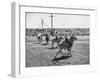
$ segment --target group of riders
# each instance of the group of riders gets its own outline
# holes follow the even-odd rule
[[[39,32],[35,33],[37,38],[40,44],[43,40],[43,37],[45,37],[45,41],[47,45],[48,45],[51,40],[53,44],[54,43],[59,43],[59,44],[65,41],[68,41],[68,37],[69,38],[66,32],[60,33],[62,32],[58,32],[54,30],[55,31],[52,31],[48,32],[50,31]],[[74,36],[74,34],[69,35],[72,36]],[[59,41],[59,39],[60,39],[60,40]],[[53,46],[52,45],[52,47],[53,47]]]
[[[54,48],[54,44],[55,43],[56,43],[56,47],[55,48],[58,48],[59,49],[55,57],[56,58],[59,53],[63,56],[64,56],[62,53],[63,50],[67,50],[69,52],[69,56],[73,56],[71,54],[71,49],[73,45],[74,40],[78,40],[77,39],[73,33],[69,36],[65,33],[64,32],[62,33],[55,31],[49,31],[51,32],[47,31],[42,31],[44,32],[35,32],[35,34],[40,44],[43,40],[43,36],[45,39],[46,45],[48,45],[51,40],[52,48]]]

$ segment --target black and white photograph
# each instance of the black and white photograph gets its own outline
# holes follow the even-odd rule
[[[25,67],[27,68],[34,67],[51,66],[66,66],[66,67],[70,65],[72,66],[75,65],[89,65],[90,63],[90,15],[86,14],[80,14],[62,13],[58,13],[34,12],[25,12]]]

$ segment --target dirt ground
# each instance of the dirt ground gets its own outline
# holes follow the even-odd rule
[[[53,61],[52,60],[56,54],[58,50],[59,49],[51,49],[51,43],[50,41],[49,45],[42,45],[46,42],[44,41],[40,44],[39,44],[37,39],[34,37],[27,37],[26,44],[26,67],[32,67],[47,66],[55,66],[70,65],[78,65],[89,64],[90,60],[89,62],[89,36],[77,36],[78,38],[78,40],[74,42],[72,49],[71,55],[72,53],[72,55],[73,56],[67,59],[61,60],[55,64],[51,62]],[[59,53],[58,57],[62,56],[60,54]],[[66,51],[63,51],[63,53],[66,53]]]

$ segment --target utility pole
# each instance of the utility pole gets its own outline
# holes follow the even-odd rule
[[[44,22],[42,18],[41,19],[42,31],[43,29],[43,24]]]
[[[51,32],[53,28],[53,17],[54,17],[52,13],[51,14],[50,18],[51,16]]]

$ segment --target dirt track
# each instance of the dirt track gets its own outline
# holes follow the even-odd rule
[[[86,37],[82,36],[84,37],[78,37],[78,40],[74,42],[72,50],[72,57],[69,58],[64,60],[59,61],[59,63],[55,64],[54,65],[51,61],[54,57],[56,54],[58,50],[59,49],[50,49],[51,47],[51,43],[48,44],[50,45],[47,45],[39,44],[37,40],[34,38],[33,37],[27,38],[26,45],[26,67],[30,67],[43,66],[51,66],[58,65],[56,66],[67,65],[72,65],[85,64],[89,64],[89,37],[90,36]],[[60,54],[58,57],[61,56]],[[65,53],[65,52],[66,51],[62,52]]]

